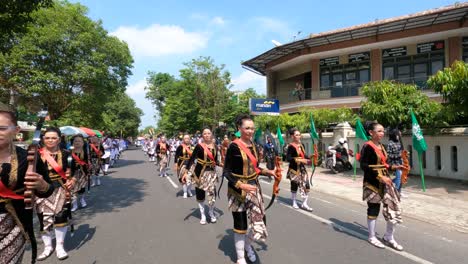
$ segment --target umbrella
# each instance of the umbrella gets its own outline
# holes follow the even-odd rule
[[[95,132],[96,136],[100,138],[101,136],[102,138],[102,133],[100,131],[96,130],[93,129],[93,132]]]
[[[80,127],[81,131],[82,130],[90,136],[95,136],[96,134],[94,131],[88,128],[84,127]]]
[[[59,128],[62,134],[69,136],[80,134],[84,136],[84,137],[88,137],[89,135],[85,132],[79,128],[71,126],[64,126]]]

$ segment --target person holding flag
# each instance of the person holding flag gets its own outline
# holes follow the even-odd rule
[[[398,251],[402,251],[403,247],[397,243],[394,237],[395,225],[402,222],[400,204],[400,197],[389,175],[389,170],[395,170],[402,169],[404,165],[389,165],[387,162],[387,154],[384,147],[380,142],[384,136],[384,127],[380,124],[376,122],[368,122],[366,127],[371,139],[364,144],[361,151],[360,163],[361,167],[364,172],[363,187],[363,201],[366,201],[368,206],[367,213],[367,220],[369,236],[367,241],[374,246],[380,248],[385,248],[385,245],[377,239],[375,235],[376,221],[380,212],[381,204],[383,204],[383,214],[387,224],[386,232],[382,239],[385,244]]]

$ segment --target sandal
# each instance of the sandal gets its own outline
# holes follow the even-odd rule
[[[383,243],[395,250],[399,251],[403,251],[403,247],[397,243],[394,239],[389,241],[389,240],[386,239],[385,236],[383,237],[382,238]]]
[[[369,239],[368,238],[368,242],[372,245],[378,248],[384,249],[385,247],[385,245],[376,238],[374,237]]]

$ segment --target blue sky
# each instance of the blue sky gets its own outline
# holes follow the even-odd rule
[[[217,65],[224,64],[231,75],[234,90],[244,90],[251,87],[264,94],[266,93],[266,83],[264,77],[252,73],[241,68],[240,62],[251,58],[274,47],[271,40],[276,40],[283,44],[292,41],[299,31],[297,38],[303,38],[311,34],[370,22],[376,19],[383,19],[403,15],[452,4],[457,1],[435,0],[403,0],[381,1],[372,0],[308,1],[246,1],[242,0],[232,1],[219,0],[215,1],[167,1],[135,0],[131,1],[115,0],[82,0],[78,1],[89,8],[89,16],[94,20],[102,20],[104,27],[112,34],[128,43],[135,61],[127,92],[144,112],[141,127],[156,124],[155,113],[150,102],[146,100],[144,88],[148,71],[165,72],[177,76],[184,63],[200,56],[211,56]]]

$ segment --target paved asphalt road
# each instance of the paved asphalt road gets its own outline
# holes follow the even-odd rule
[[[148,162],[140,150],[128,150],[108,176],[104,177],[102,186],[94,188],[88,198],[88,207],[74,213],[75,231],[73,238],[68,235],[65,246],[69,251],[70,258],[62,262],[57,260],[55,254],[42,263],[180,263],[235,263],[236,257],[234,248],[232,226],[232,217],[227,208],[225,182],[217,205],[218,223],[203,226],[199,225],[199,215],[195,198],[183,199],[181,189],[173,173],[167,178],[161,178],[157,176],[155,165]],[[317,193],[312,190],[309,204],[315,211],[311,213],[290,208],[289,182],[283,181],[279,200],[267,212],[267,222],[270,235],[266,244],[258,243],[254,245],[258,255],[257,263],[337,263],[430,263],[457,264],[468,263],[466,255],[468,251],[468,235],[445,230],[430,224],[413,219],[405,218],[403,225],[398,227],[396,237],[405,248],[404,252],[376,248],[367,243],[366,210],[364,203],[359,204],[332,196]],[[267,179],[262,180],[263,192],[268,204],[272,186]],[[377,231],[379,236],[383,235],[385,224],[381,215],[378,222]],[[29,263],[30,253],[25,254],[24,263]],[[39,254],[43,248],[39,238]]]

